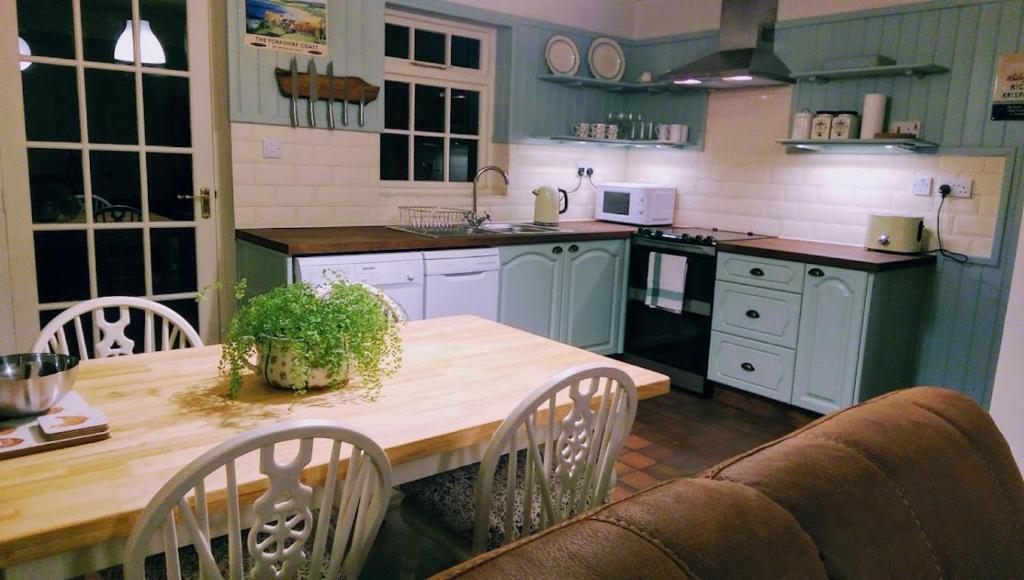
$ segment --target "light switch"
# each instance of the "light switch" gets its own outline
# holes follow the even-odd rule
[[[263,139],[263,157],[277,159],[282,158],[283,152],[282,144],[279,140],[271,139]]]
[[[918,176],[914,178],[912,185],[912,194],[916,196],[930,196],[932,185],[932,177],[928,176]]]

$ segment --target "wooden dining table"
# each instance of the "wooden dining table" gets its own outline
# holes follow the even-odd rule
[[[623,369],[635,381],[641,399],[668,393],[670,380],[663,375],[474,316],[460,316],[407,323],[402,330],[403,365],[379,390],[364,388],[357,380],[349,387],[298,394],[268,386],[249,373],[237,400],[227,399],[228,379],[219,372],[220,345],[81,362],[74,390],[108,417],[112,437],[102,441],[0,461],[0,566],[7,579],[64,577],[119,563],[125,540],[141,510],[166,481],[201,453],[237,434],[269,423],[308,418],[340,420],[377,441],[391,460],[396,485],[479,461],[482,450],[499,424],[518,403],[554,374],[583,363],[603,363]],[[254,469],[239,474],[240,483],[258,484],[262,479]],[[323,472],[325,459],[315,457],[308,470]]]

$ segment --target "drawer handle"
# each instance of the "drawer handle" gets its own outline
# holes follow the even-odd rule
[[[559,255],[563,253],[563,248],[559,246],[557,246],[552,249],[552,251],[555,255]]]
[[[813,268],[808,271],[809,276],[819,277],[823,277],[824,273],[821,269],[817,268]]]
[[[569,252],[574,253],[578,252],[579,250],[579,246],[574,244],[568,248]]]
[[[763,277],[765,272],[761,269],[755,267],[750,270],[750,274],[753,276],[758,277]]]
[[[755,371],[755,366],[748,362],[745,362],[741,364],[741,367],[744,371],[751,372]]]
[[[754,310],[749,310],[745,313],[747,317],[752,319],[756,319],[760,318],[760,314],[758,311]]]

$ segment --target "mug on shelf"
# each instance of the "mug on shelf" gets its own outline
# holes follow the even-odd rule
[[[607,125],[604,123],[592,123],[590,127],[590,134],[591,138],[596,139],[605,139],[607,131]]]
[[[671,124],[670,127],[669,140],[673,143],[678,144],[682,144],[686,142],[688,138],[688,126],[681,124]]]
[[[619,129],[618,125],[613,124],[609,124],[606,128],[606,138],[610,140],[614,140],[618,139],[618,133]]]
[[[584,138],[588,138],[591,133],[591,123],[580,122],[572,125],[572,131],[573,135],[579,137]]]
[[[664,142],[669,142],[671,139],[671,124],[659,124],[657,127],[657,140]]]

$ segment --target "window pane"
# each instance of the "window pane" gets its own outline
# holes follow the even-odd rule
[[[147,156],[147,175],[149,212],[151,221],[189,221],[194,219],[195,201],[190,199],[178,199],[177,195],[188,195],[196,193],[193,181],[191,154],[179,154],[150,153]]]
[[[391,24],[386,24],[385,29],[385,56],[405,59],[409,59],[409,29],[408,27]]]
[[[162,76],[147,74],[143,76],[143,94],[144,100],[146,145],[154,145],[187,147],[191,145],[189,91],[188,78]]]
[[[409,84],[403,82],[385,81],[385,128],[392,129],[409,130]]]
[[[123,63],[133,63],[130,40],[132,32],[125,33],[126,27],[130,25],[132,10],[130,0],[96,0],[81,3],[81,11],[83,34],[83,51],[85,60],[110,63],[118,62]],[[117,45],[124,34],[124,41]]]
[[[453,138],[450,140],[449,159],[449,181],[454,182],[472,182],[475,176],[477,169],[477,163],[478,141],[474,139],[461,139]]]
[[[34,233],[34,243],[38,292],[39,303],[85,300],[89,298],[89,281],[86,236],[86,232],[81,230],[74,231],[39,231]]]
[[[34,55],[64,58],[74,58],[73,17],[71,0],[17,0],[18,35],[27,44],[29,53]]]
[[[86,106],[88,122],[89,140],[94,143],[137,144],[138,140],[134,73],[126,72],[89,69],[85,71],[86,91]]]
[[[135,295],[145,294],[143,250],[143,233],[141,229],[124,229],[122,230],[98,230],[94,231],[97,284],[98,296]]]
[[[400,180],[405,181],[409,179],[408,157],[409,135],[385,134],[381,134],[381,147],[380,180]]]
[[[84,191],[81,152],[68,150],[28,149],[29,186],[33,223],[81,223],[85,222],[84,201]]]
[[[451,94],[450,133],[457,134],[479,135],[479,92],[466,90],[452,89]]]
[[[417,29],[415,32],[415,60],[425,62],[441,64],[446,64],[445,55],[445,51],[446,35],[426,30]]]
[[[187,21],[186,2],[168,2],[164,0],[140,0],[140,15],[143,22],[149,24],[152,37],[143,29],[142,41],[146,42],[142,49],[142,64],[180,70],[188,70],[187,35]],[[158,45],[161,50],[157,50]]]
[[[453,35],[451,38],[451,65],[465,68],[480,69],[480,41],[477,39],[469,38]]]
[[[445,88],[423,85],[415,85],[415,131],[445,132]]]
[[[431,137],[415,136],[414,141],[415,172],[414,179],[418,181],[444,181],[444,139],[439,137]]]
[[[26,138],[31,141],[51,141],[74,142],[80,141],[80,132],[76,73],[75,68],[34,63],[22,72],[23,94],[25,112]]]
[[[197,291],[197,285],[195,231],[190,228],[154,228],[150,229],[153,290],[154,294],[162,294]]]
[[[141,188],[139,166],[139,154],[134,152],[91,151],[90,156],[90,165],[94,221],[99,223],[138,222],[142,220],[141,203]]]

